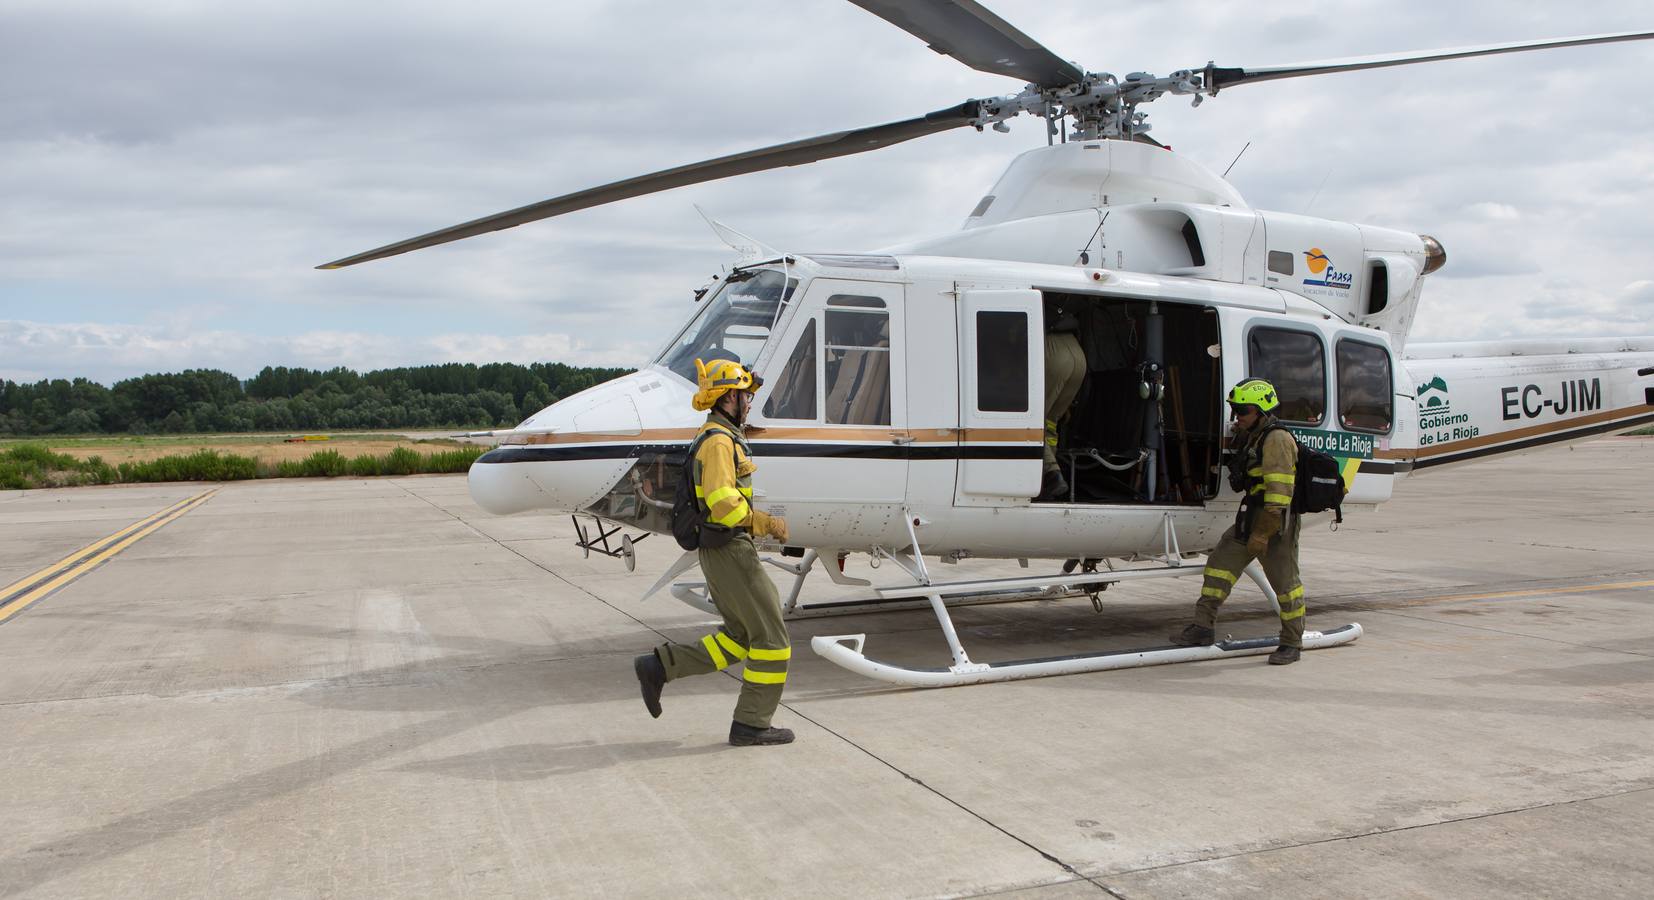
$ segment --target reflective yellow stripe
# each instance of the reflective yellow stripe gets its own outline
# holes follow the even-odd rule
[[[1228,593],[1227,589],[1211,587],[1204,587],[1201,592],[1201,596],[1208,596],[1221,599],[1225,598]]]
[[[702,642],[717,669],[721,670],[728,667],[730,663],[719,648],[712,635],[707,635],[702,638]]]
[[[1276,503],[1284,505],[1290,505],[1292,499],[1291,495],[1274,493],[1264,493],[1264,500],[1266,504]]]
[[[750,487],[738,487],[740,494],[745,498],[749,500],[753,497],[753,489]]]
[[[1254,477],[1258,477],[1263,475],[1263,470],[1261,466],[1254,467],[1247,470],[1247,474]]]
[[[750,509],[745,500],[738,500],[737,505],[728,513],[720,517],[716,517],[711,520],[717,524],[728,526],[735,526],[745,519],[750,513]]]
[[[1289,602],[1300,599],[1304,594],[1304,588],[1300,585],[1287,593],[1281,598],[1285,602]]]
[[[1296,609],[1289,612],[1283,612],[1279,615],[1282,621],[1290,621],[1304,616],[1306,611],[1305,607],[1300,606]]]
[[[1249,494],[1257,494],[1263,492],[1265,488],[1263,484],[1258,484],[1253,486],[1249,490]]]
[[[774,650],[754,647],[750,652],[751,659],[757,661],[780,661],[789,660],[791,656],[791,651],[790,647]]]
[[[747,651],[726,634],[720,631],[715,635],[717,642],[723,646],[733,656],[737,659],[744,659],[747,655]]]
[[[747,667],[743,672],[743,679],[750,682],[761,684],[783,684],[786,680],[788,675],[784,672],[771,672],[755,671]]]
[[[1272,473],[1262,477],[1265,482],[1277,482],[1290,485],[1295,483],[1295,476],[1289,474]]]
[[[1353,488],[1353,481],[1358,473],[1361,461],[1359,458],[1350,458],[1344,462],[1341,472],[1346,492]]]
[[[726,486],[714,490],[705,495],[706,505],[710,507],[719,503],[731,497],[736,497],[740,496],[740,492],[736,487],[730,486]]]
[[[1231,584],[1237,583],[1238,577],[1238,573],[1228,571],[1215,568],[1209,566],[1204,569],[1203,576],[1208,577],[1217,578],[1226,581]]]
[[[705,491],[698,483],[695,487],[695,495],[697,498],[704,499],[705,495]]]

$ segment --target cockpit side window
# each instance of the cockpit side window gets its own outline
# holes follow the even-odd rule
[[[724,281],[716,295],[707,301],[699,314],[657,362],[692,383],[696,378],[695,360],[731,359],[749,366],[753,365],[768,339],[782,307],[791,297],[798,282],[773,269],[750,269],[738,272]]]
[[[778,377],[763,408],[765,418],[816,420],[817,415],[816,371],[817,363],[817,340],[816,321],[811,319]]]
[[[891,421],[890,344],[890,325],[888,312],[868,306],[845,308],[844,297],[837,295],[828,299],[828,309],[823,313],[825,344],[826,421],[830,424],[889,425]]]

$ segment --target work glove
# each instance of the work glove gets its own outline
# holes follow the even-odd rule
[[[1261,558],[1267,553],[1270,539],[1280,532],[1282,525],[1282,513],[1280,509],[1265,508],[1259,512],[1252,526],[1247,544],[1247,551],[1255,558]]]
[[[786,544],[789,537],[789,533],[787,523],[784,518],[776,516],[768,516],[767,533],[776,539],[779,543]]]

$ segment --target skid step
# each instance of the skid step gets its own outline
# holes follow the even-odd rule
[[[815,636],[810,643],[814,653],[853,672],[882,681],[912,687],[945,687],[1158,665],[1267,654],[1274,651],[1279,641],[1274,637],[1224,641],[1204,647],[1165,646],[987,663],[962,662],[951,667],[911,668],[869,659],[862,652],[866,635]],[[1324,631],[1306,631],[1303,638],[1303,650],[1321,649],[1355,641],[1364,632],[1357,622]]]

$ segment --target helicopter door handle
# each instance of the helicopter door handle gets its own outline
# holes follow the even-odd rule
[[[916,440],[913,435],[904,433],[892,434],[891,440],[893,444],[900,445],[906,445],[911,444]]]

